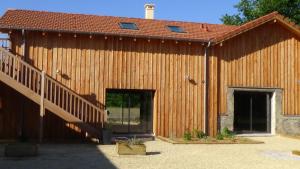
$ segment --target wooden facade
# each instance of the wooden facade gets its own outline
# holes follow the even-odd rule
[[[300,76],[300,44],[299,37],[295,34],[291,32],[284,27],[272,22],[273,23],[268,23],[236,37],[224,42],[222,47],[218,45],[213,50],[213,55],[218,56],[218,68],[217,72],[218,78],[218,96],[219,101],[218,106],[218,112],[224,115],[227,111],[227,91],[228,87],[264,88],[282,89],[283,95],[282,111],[284,115],[300,115],[300,88],[299,84]]]
[[[179,137],[183,135],[184,130],[189,129],[196,129],[203,130],[203,87],[204,73],[203,69],[204,53],[204,47],[199,43],[195,43],[168,41],[140,39],[126,38],[113,37],[95,36],[91,38],[87,35],[79,35],[75,38],[73,34],[63,34],[59,37],[57,33],[50,33],[44,34],[41,32],[27,32],[26,37],[26,60],[40,70],[44,70],[55,79],[92,102],[100,106],[105,104],[105,93],[106,89],[146,89],[155,91],[154,102],[154,110],[153,115],[154,131],[157,135]],[[17,54],[22,55],[22,38],[20,33],[16,33],[11,35],[13,43],[13,49]],[[187,76],[193,79],[188,80]]]
[[[25,55],[24,60],[41,70],[45,70],[47,74],[82,96],[86,98],[99,107],[104,107],[106,89],[145,89],[155,91],[153,113],[153,130],[156,135],[168,137],[182,137],[185,130],[191,130],[195,129],[204,130],[204,114],[205,46],[201,43],[191,43],[182,41],[146,39],[96,35],[92,36],[80,34],[56,33],[33,31],[26,31],[25,38]],[[210,135],[215,135],[218,131],[218,116],[227,113],[227,87],[268,88],[283,88],[283,111],[285,115],[300,115],[300,96],[299,92],[300,68],[300,56],[299,37],[280,25],[272,22],[264,24],[247,32],[213,46],[208,49],[207,72],[208,79],[207,122],[207,127]],[[23,57],[23,46],[22,32],[14,31],[11,35],[13,53]],[[62,130],[57,129],[57,125],[51,125],[50,129],[59,135]],[[53,118],[50,124],[60,120]]]
[[[0,139],[18,139],[22,132],[22,139],[38,140],[39,136],[39,105],[17,92],[12,88],[0,82],[0,96],[1,100],[0,117]],[[81,133],[79,129],[72,124],[69,123],[52,113],[47,110],[44,119],[44,127],[43,125],[44,133],[44,140],[50,140],[57,141],[64,140],[85,139],[84,133]]]

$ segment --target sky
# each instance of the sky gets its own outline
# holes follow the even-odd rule
[[[1,0],[0,11],[1,17],[7,9],[23,9],[38,10],[60,12],[91,14],[113,16],[118,16],[140,18],[144,18],[144,3],[155,3],[155,19],[199,22],[208,23],[221,23],[220,19],[222,15],[227,13],[230,14],[236,13],[236,9],[232,7],[240,0]]]

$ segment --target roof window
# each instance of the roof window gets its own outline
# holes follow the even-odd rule
[[[134,30],[138,30],[138,28],[136,24],[134,23],[124,22],[123,22],[119,23],[119,24],[122,29],[129,29]]]
[[[183,29],[182,27],[176,26],[168,26],[169,30],[173,32],[180,33],[186,33]]]

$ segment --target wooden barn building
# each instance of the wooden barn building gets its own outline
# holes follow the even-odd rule
[[[9,10],[0,18],[0,31],[8,36],[8,39],[1,39],[0,58],[0,139],[13,139],[20,138],[54,140],[100,138],[103,127],[110,126],[114,134],[139,134],[169,137],[182,137],[185,130],[200,129],[210,135],[216,135],[224,126],[240,134],[300,134],[300,30],[298,26],[276,12],[272,13],[240,26],[159,20],[154,19],[148,14],[146,19],[61,13],[41,11],[17,10]]]

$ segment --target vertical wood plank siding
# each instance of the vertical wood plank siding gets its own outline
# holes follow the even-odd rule
[[[219,109],[214,113],[226,114],[227,110],[227,87],[234,87],[265,88],[279,88],[283,89],[283,114],[288,115],[300,115],[300,89],[299,85],[300,75],[300,42],[298,37],[278,24],[269,23],[240,35],[223,43],[223,46],[218,45],[213,49],[219,59],[219,75],[218,80],[220,84],[218,87],[219,93],[218,100],[220,104],[215,105]]]
[[[131,38],[108,37],[106,40],[103,36],[95,36],[91,38],[86,35],[77,35],[76,39],[72,34],[64,34],[60,37],[56,34],[47,33],[44,37],[41,32],[27,32],[26,37],[27,49],[28,53],[26,59],[36,67],[47,72],[47,74],[51,76],[68,87],[99,106],[105,105],[105,91],[110,88],[119,89],[146,89],[155,91],[153,115],[154,127],[154,132],[158,135],[169,137],[181,137],[185,129],[198,129],[202,130],[203,102],[203,69],[203,58],[204,50],[202,45],[198,43],[193,43],[190,45],[186,42],[180,42],[177,44],[173,41],[166,41],[163,43],[159,40],[138,39],[135,41]],[[184,77],[188,75],[191,77],[191,82]],[[16,35],[15,39],[21,38]],[[17,54],[20,50],[15,50]]]
[[[26,139],[33,139],[37,140],[39,136],[39,106],[35,103],[6,85],[0,82],[0,96],[1,100],[0,117],[0,139],[19,139],[21,133],[23,133],[23,137]],[[79,129],[72,124],[66,122],[59,117],[52,113],[46,111],[44,118],[44,140],[51,140],[74,139],[76,138],[85,139],[85,135],[83,131],[82,134]]]
[[[112,88],[117,89],[146,89],[155,91],[153,114],[154,132],[158,135],[168,137],[181,137],[186,129],[198,129],[203,130],[203,77],[204,47],[194,42],[190,45],[186,42],[165,41],[164,43],[158,40],[139,39],[135,41],[131,38],[110,37],[106,39],[102,36],[95,36],[91,38],[86,35],[79,35],[75,38],[73,34],[63,34],[60,38],[57,33],[48,33],[44,36],[39,32],[26,32],[26,60],[41,70],[46,70],[47,74],[99,106],[104,106],[106,89]],[[207,104],[208,114],[208,129],[210,135],[216,135],[218,128],[218,115],[227,113],[227,87],[270,88],[283,88],[283,114],[288,115],[300,115],[300,89],[299,85],[300,75],[300,46],[299,38],[278,24],[268,23],[226,41],[221,45],[214,46],[209,50],[208,67],[208,100]],[[18,54],[22,54],[20,33],[13,33],[12,38],[13,51]],[[192,80],[186,79],[187,74]]]

